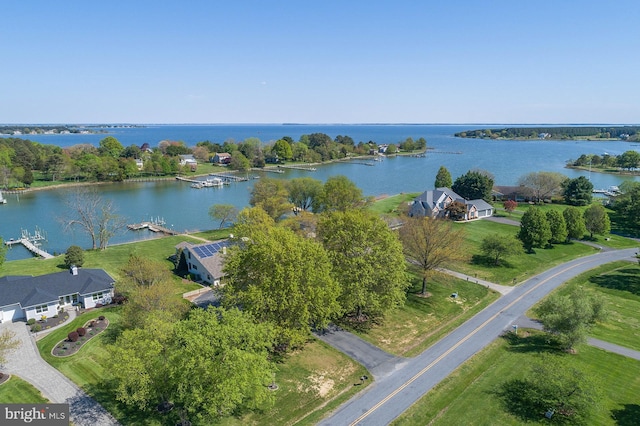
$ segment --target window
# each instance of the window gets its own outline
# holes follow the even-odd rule
[[[46,305],[39,305],[41,306],[36,306],[35,309],[37,314],[40,314],[44,312],[48,312],[48,306]]]
[[[101,300],[103,298],[103,294],[101,291],[100,293],[96,293],[92,294],[92,300],[97,301],[97,300]]]

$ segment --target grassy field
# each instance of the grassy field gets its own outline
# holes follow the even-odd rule
[[[417,197],[421,193],[403,193],[383,198],[370,205],[369,210],[381,216],[400,216],[400,212],[402,209],[403,205]]]
[[[606,320],[595,325],[590,334],[592,337],[640,351],[640,264],[620,261],[607,264],[593,270],[580,275],[569,281],[555,292],[562,294],[566,294],[577,288],[589,292],[595,293],[604,299],[607,316]],[[531,317],[536,318],[532,308],[527,314]]]
[[[525,253],[509,257],[498,266],[490,265],[482,259],[480,247],[483,238],[489,234],[497,234],[506,238],[513,236],[517,233],[518,228],[513,226],[485,220],[466,223],[460,223],[455,225],[465,229],[467,253],[471,261],[467,263],[459,263],[451,267],[451,269],[492,282],[504,285],[512,285],[516,282],[520,282],[551,267],[578,257],[596,253],[597,249],[583,244],[575,243],[556,245],[548,249],[536,249],[534,254]]]
[[[509,342],[507,339],[498,339],[462,366],[427,394],[392,424],[397,425],[516,425],[531,424],[508,412],[495,393],[500,385],[508,380],[525,377],[528,366],[540,357],[540,353],[549,351],[538,333]],[[598,425],[629,425],[636,424],[639,407],[637,397],[640,393],[640,362],[588,346],[580,346],[577,356],[558,352],[556,356],[571,357],[572,364],[597,381],[603,394],[595,413],[589,424]],[[540,421],[534,424],[548,424],[541,414]]]
[[[0,403],[3,404],[28,403],[46,403],[48,402],[37,389],[27,382],[13,375],[8,381],[0,385]]]
[[[498,298],[498,294],[482,286],[442,274],[436,274],[428,283],[428,290],[431,297],[422,297],[419,293],[421,289],[421,278],[413,276],[412,287],[408,294],[406,304],[390,313],[382,323],[375,325],[366,332],[358,332],[359,336],[386,351],[401,356],[415,356]],[[459,298],[450,297],[453,292],[458,292]]]
[[[249,424],[253,425],[294,424],[313,424],[328,411],[345,401],[363,388],[353,386],[363,374],[368,374],[364,368],[347,357],[318,341],[312,341],[301,351],[288,356],[283,363],[279,364],[276,379],[278,386],[276,408],[267,413],[249,414],[240,418],[228,418],[221,424],[230,425]],[[106,346],[113,342],[117,334],[121,308],[104,308],[85,313],[67,325],[56,330],[36,343],[43,358],[91,395],[124,425],[159,425],[167,423],[160,415],[130,409],[114,400],[113,393],[108,383],[109,372],[103,367],[109,356]],[[51,356],[51,349],[70,332],[98,315],[104,315],[111,321],[108,329],[85,344],[77,354],[62,358]]]

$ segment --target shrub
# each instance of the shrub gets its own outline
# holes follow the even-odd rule
[[[91,322],[90,320],[89,327],[94,327],[96,323],[95,319],[94,321],[93,319]]]
[[[105,317],[102,315],[101,315],[97,318],[101,321],[105,320]]]
[[[34,324],[35,324],[36,320],[33,318],[32,318],[27,321],[27,325],[31,325],[30,326]]]
[[[95,306],[95,308],[99,308],[103,307],[103,304],[101,303],[97,303]]]
[[[68,340],[71,342],[75,342],[78,340],[79,336],[79,334],[75,331],[68,333]]]
[[[79,336],[84,336],[86,333],[86,329],[83,327],[78,327],[76,331]]]
[[[38,332],[42,330],[42,326],[39,324],[33,324],[31,327],[31,332]]]
[[[112,299],[113,303],[120,305],[121,304],[125,303],[127,300],[126,296],[122,295],[123,294],[116,293],[114,297]]]

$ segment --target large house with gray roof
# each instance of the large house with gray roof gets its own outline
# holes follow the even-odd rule
[[[442,187],[434,190],[426,191],[414,199],[410,206],[409,215],[412,216],[438,218],[448,217],[448,212],[447,208],[455,201],[462,203],[466,206],[466,211],[464,216],[464,220],[470,220],[493,216],[494,209],[492,205],[481,199],[473,200],[466,200],[451,189]]]
[[[57,314],[59,310],[78,305],[86,309],[110,303],[114,294],[114,279],[102,269],[85,269],[73,267],[68,271],[38,276],[10,276],[0,277],[0,322],[5,322],[34,319],[39,320],[44,316],[51,317]]]

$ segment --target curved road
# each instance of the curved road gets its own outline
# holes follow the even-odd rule
[[[421,397],[468,359],[478,352],[505,331],[510,329],[526,311],[551,291],[570,278],[603,264],[619,260],[634,258],[638,248],[603,252],[574,260],[553,268],[529,279],[489,306],[415,358],[405,359],[403,367],[381,378],[339,408],[329,417],[318,423],[323,426],[366,425],[377,426],[387,425],[407,409]]]

